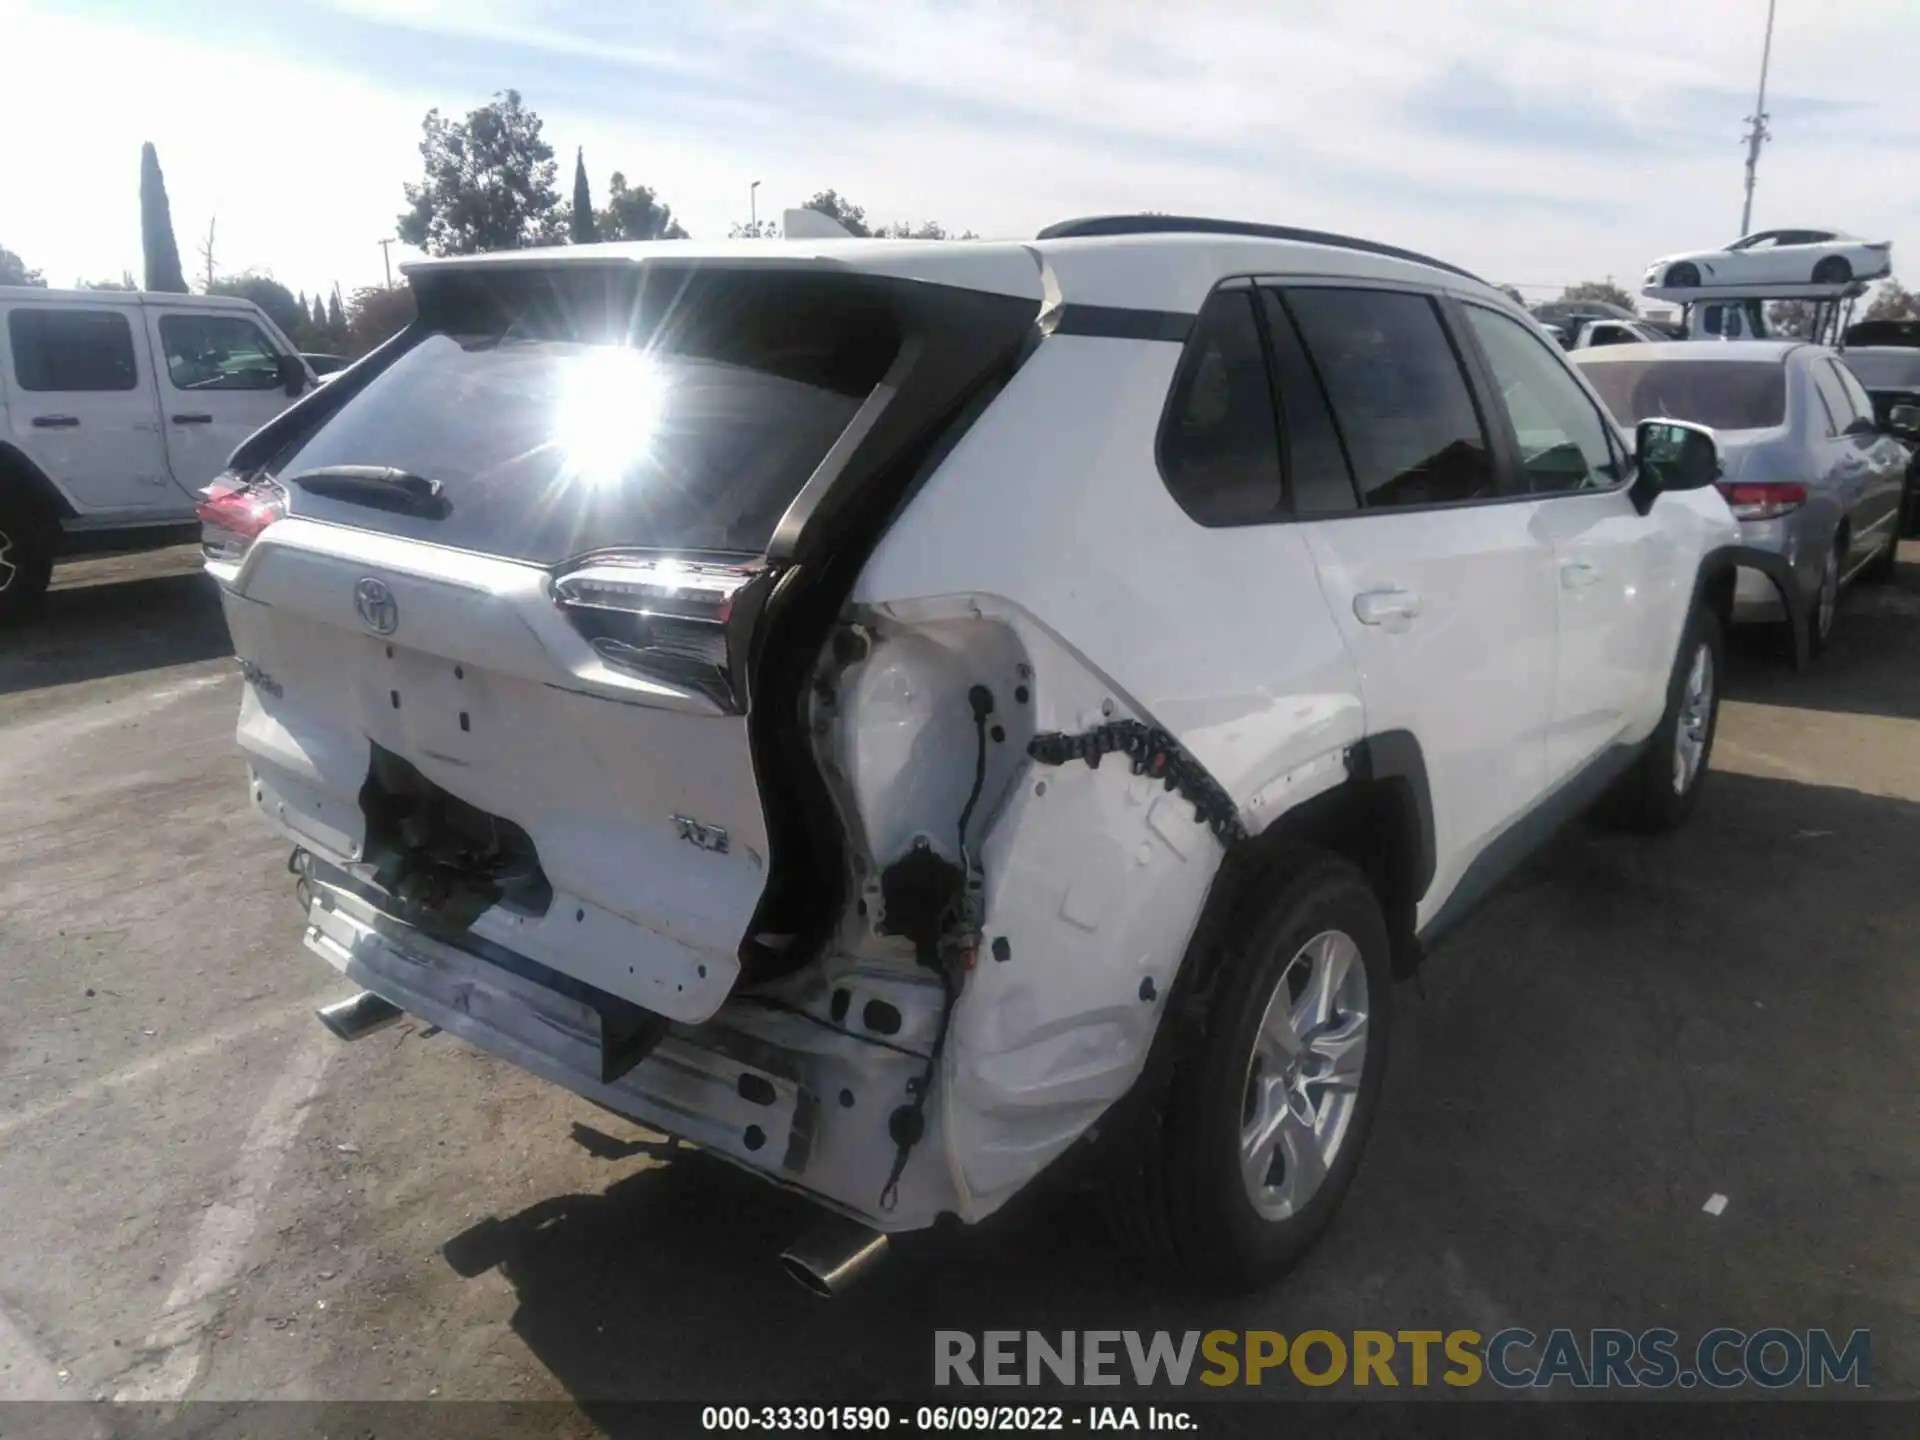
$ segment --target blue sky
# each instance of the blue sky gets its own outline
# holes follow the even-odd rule
[[[566,181],[574,146],[583,145],[597,194],[615,168],[659,191],[697,237],[746,218],[754,179],[763,216],[831,185],[881,219],[928,220],[1013,237],[1068,215],[1142,209],[1211,213],[1354,232],[1435,253],[1540,296],[1583,277],[1633,277],[1653,255],[1728,241],[1739,224],[1743,116],[1751,112],[1765,0],[1598,0],[1558,7],[1527,0],[1186,0],[719,0],[617,5],[584,0],[339,0],[302,5],[0,0],[0,29],[13,56],[47,55],[45,65],[12,66],[0,96],[0,240],[61,285],[138,268],[137,167],[141,141],[157,143],[188,270],[211,219],[219,270],[264,269],[297,290],[376,282],[428,107],[458,114],[511,85],[544,117]],[[1920,247],[1920,103],[1911,98],[1920,49],[1911,0],[1781,0],[1769,105],[1777,138],[1762,159],[1754,226],[1825,224]]]

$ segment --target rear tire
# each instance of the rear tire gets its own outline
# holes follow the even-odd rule
[[[1818,284],[1843,283],[1851,280],[1853,272],[1850,264],[1845,258],[1837,256],[1829,256],[1818,262],[1812,271],[1812,282]]]
[[[1670,679],[1665,713],[1638,760],[1614,792],[1613,816],[1626,827],[1644,833],[1667,833],[1682,826],[1696,807],[1707,774],[1717,723],[1721,676],[1724,670],[1724,639],[1718,618],[1709,610],[1700,607],[1689,619]]]
[[[1221,1292],[1248,1292],[1273,1282],[1304,1254],[1329,1224],[1355,1173],[1377,1106],[1387,1059],[1392,978],[1388,932],[1379,901],[1361,870],[1340,857],[1314,852],[1278,888],[1278,894],[1258,910],[1243,943],[1225,957],[1205,1001],[1206,1023],[1177,1056],[1157,1123],[1144,1127],[1104,1196],[1117,1240],[1185,1284]]]
[[[26,619],[38,611],[51,577],[57,529],[33,500],[14,491],[0,491],[0,626]]]
[[[1836,628],[1844,560],[1848,546],[1846,535],[1837,535],[1826,557],[1816,593],[1806,615],[1807,639],[1809,656],[1819,656],[1829,648]]]
[[[1670,288],[1697,288],[1700,283],[1700,273],[1697,266],[1690,262],[1683,262],[1670,267],[1665,278],[1666,286]]]

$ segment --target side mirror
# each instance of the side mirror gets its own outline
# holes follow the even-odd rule
[[[1895,404],[1888,411],[1887,429],[1892,432],[1906,436],[1920,436],[1920,405],[1906,404]]]
[[[1870,417],[1861,416],[1851,420],[1842,432],[1844,436],[1854,438],[1872,438],[1882,433],[1881,428]]]
[[[296,355],[281,354],[276,358],[280,380],[288,397],[298,397],[308,388],[309,378],[305,365]]]
[[[1645,515],[1660,492],[1703,489],[1713,485],[1723,474],[1716,439],[1710,428],[1684,421],[1647,419],[1636,426],[1636,476],[1630,494],[1639,512]]]

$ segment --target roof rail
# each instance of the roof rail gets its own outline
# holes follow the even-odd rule
[[[1106,215],[1068,220],[1051,225],[1038,232],[1037,239],[1103,237],[1173,233],[1193,233],[1245,236],[1330,246],[1404,260],[1442,270],[1482,284],[1488,283],[1460,267],[1407,249],[1338,234],[1300,228],[1204,217],[1144,214]]]

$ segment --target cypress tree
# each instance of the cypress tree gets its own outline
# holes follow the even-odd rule
[[[598,241],[597,226],[591,202],[589,182],[584,166],[583,151],[577,148],[570,227],[570,238],[574,244],[590,244]]]
[[[142,236],[145,267],[145,288],[150,291],[188,293],[174,234],[164,180],[153,143],[143,144],[141,167],[141,202]]]

